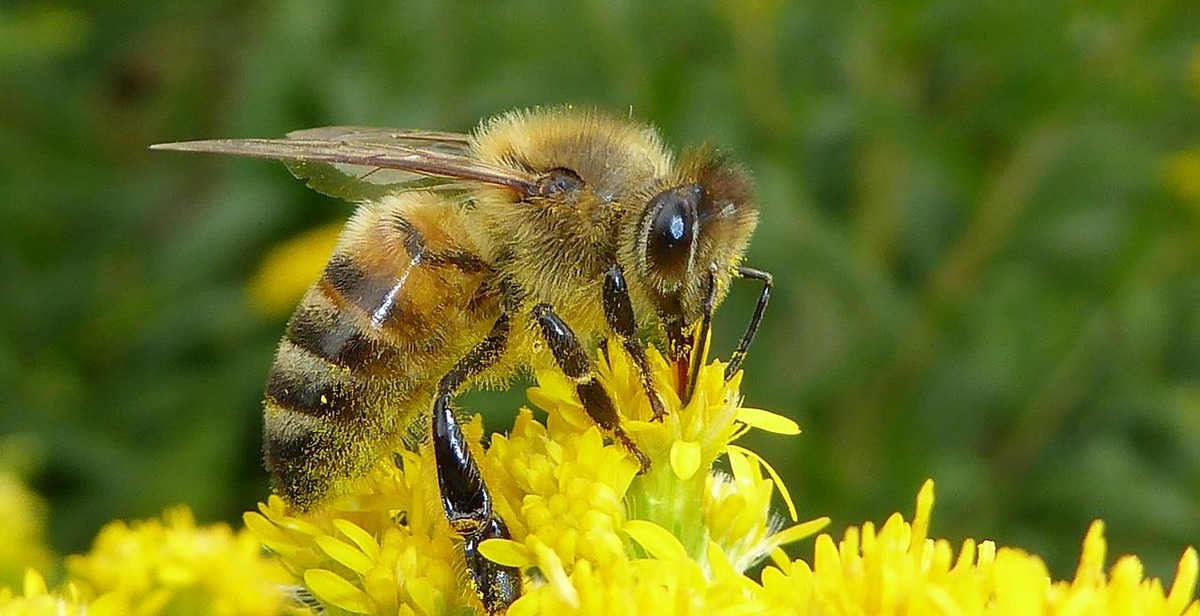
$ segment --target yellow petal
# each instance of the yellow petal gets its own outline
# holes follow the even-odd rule
[[[785,551],[778,547],[774,547],[771,551],[769,556],[772,563],[781,570],[786,569],[790,566],[792,561]]]
[[[484,557],[493,562],[501,565],[520,568],[534,567],[535,560],[532,554],[525,545],[508,539],[493,538],[486,540],[480,544],[478,550]]]
[[[266,518],[260,514],[255,512],[245,512],[243,515],[243,522],[246,528],[250,530],[262,542],[277,542],[285,540],[283,532]]]
[[[1171,614],[1182,613],[1192,599],[1196,590],[1199,563],[1196,548],[1189,547],[1183,554],[1178,565],[1175,579],[1168,594],[1166,612]]]
[[[173,596],[172,592],[165,588],[153,589],[138,602],[135,616],[146,616],[164,613]]]
[[[305,585],[320,599],[339,608],[350,612],[362,614],[371,613],[369,597],[361,590],[332,571],[321,569],[308,569],[304,574]]]
[[[1107,545],[1104,535],[1104,522],[1096,519],[1090,526],[1085,536],[1082,553],[1075,577],[1076,585],[1089,585],[1101,583],[1104,578],[1104,566],[1107,550]]]
[[[335,528],[352,541],[365,554],[372,559],[378,559],[380,554],[380,547],[373,536],[365,530],[352,522],[341,518],[337,518],[331,521]]]
[[[125,597],[115,592],[111,592],[103,595],[88,605],[86,612],[87,616],[125,616],[128,610],[128,607],[125,602]]]
[[[27,568],[24,575],[24,596],[27,598],[37,597],[47,594],[47,588],[44,579],[41,574],[32,568]]]
[[[404,583],[405,590],[419,609],[422,614],[433,614],[441,612],[438,608],[440,601],[441,593],[432,586],[427,578],[416,577],[407,579]]]
[[[534,616],[543,613],[539,603],[540,595],[531,593],[524,595],[510,606],[507,611],[507,616]]]
[[[740,422],[767,432],[784,435],[798,435],[801,431],[796,422],[784,416],[761,409],[743,407],[737,409],[735,419]]]
[[[623,530],[650,554],[658,559],[672,561],[687,559],[687,553],[681,542],[671,533],[657,524],[646,520],[629,520],[623,526]]]
[[[538,543],[532,547],[536,554],[538,565],[550,586],[557,593],[558,598],[573,608],[578,608],[580,604],[579,593],[572,583],[564,568],[561,560],[555,552],[544,544]]]
[[[732,579],[742,575],[733,567],[724,551],[717,543],[710,541],[707,550],[707,559],[714,578],[719,579],[723,578],[728,579]]]
[[[359,549],[347,543],[327,535],[315,537],[314,542],[328,555],[336,561],[359,574],[364,574],[369,571],[373,563],[371,559]]]
[[[935,502],[935,486],[932,479],[927,479],[922,486],[918,494],[915,514],[912,526],[912,535],[911,544],[916,545],[922,544],[928,535],[932,509]]]
[[[777,545],[786,545],[803,539],[815,534],[825,528],[832,520],[828,517],[821,517],[803,523],[797,524],[776,533],[770,539]]]
[[[757,454],[745,448],[731,444],[726,447],[728,453],[736,452],[753,459],[766,469],[774,484],[778,489],[788,509],[791,520],[798,521],[798,514],[793,500],[783,481],[773,467]],[[735,473],[735,478],[738,469],[735,465],[734,457],[730,456],[731,468]],[[748,471],[748,466],[742,458],[735,463],[744,466]]]
[[[748,450],[738,446],[730,445],[727,448],[726,454],[730,464],[730,470],[739,488],[743,488],[754,483],[754,472],[748,460]]]
[[[320,528],[306,521],[292,517],[284,517],[276,522],[281,528],[304,535],[314,537],[323,534]]]
[[[700,467],[702,451],[700,444],[696,442],[679,440],[673,443],[670,452],[670,461],[672,469],[677,477],[681,480],[689,480]]]

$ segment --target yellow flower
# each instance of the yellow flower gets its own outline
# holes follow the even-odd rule
[[[556,371],[541,373],[529,399],[547,415],[543,423],[528,409],[521,410],[509,435],[493,435],[488,449],[475,451],[483,475],[493,493],[493,506],[510,528],[512,540],[488,540],[479,548],[486,557],[526,572],[524,595],[511,607],[510,614],[575,612],[613,614],[666,610],[705,613],[725,609],[754,611],[762,589],[744,573],[773,550],[819,531],[827,519],[786,527],[770,506],[779,482],[774,472],[756,455],[731,443],[753,427],[790,435],[800,432],[792,421],[767,412],[740,406],[739,377],[726,384],[718,361],[703,368],[692,403],[682,408],[666,361],[651,349],[651,367],[669,414],[656,423],[630,359],[620,350],[599,358],[598,374],[625,418],[625,425],[653,466],[640,476],[637,464],[620,444],[608,443],[577,400],[572,383]],[[359,483],[354,491],[305,516],[290,515],[277,497],[245,516],[246,525],[287,565],[306,594],[325,607],[352,613],[387,614],[443,614],[482,609],[462,565],[462,548],[442,514],[430,447],[426,443],[416,452],[401,451]],[[471,442],[480,442],[484,430],[478,416],[464,427]]]
[[[507,519],[516,541],[484,544],[484,552],[509,565],[540,570],[549,583],[534,585],[512,608],[513,613],[549,612],[569,608],[598,613],[638,613],[668,605],[701,612],[754,606],[744,572],[778,546],[814,533],[828,521],[823,519],[781,531],[782,520],[771,513],[771,499],[778,486],[790,509],[791,501],[771,469],[755,454],[730,443],[753,427],[791,435],[800,431],[792,421],[764,411],[740,407],[739,375],[727,384],[723,377],[724,365],[717,361],[702,369],[692,402],[683,408],[671,380],[671,371],[662,356],[651,350],[650,363],[668,415],[656,423],[635,370],[625,353],[615,352],[598,362],[599,375],[626,418],[630,432],[652,463],[651,471],[637,476],[637,465],[619,446],[606,445],[576,398],[572,383],[557,373],[542,374],[529,399],[548,412],[544,434],[528,412],[518,418],[523,444],[510,443],[515,439],[494,436],[484,463],[484,476],[498,477],[498,485],[522,488],[501,497],[515,511]],[[717,470],[714,464],[725,455],[730,471]]]
[[[933,482],[928,481],[917,498],[917,512],[911,525],[896,513],[878,530],[870,523],[848,529],[839,543],[824,533],[818,537],[812,563],[802,560],[791,561],[779,550],[772,554],[774,565],[763,569],[762,583],[774,612],[802,614],[1074,614],[1147,614],[1200,616],[1200,602],[1196,602],[1197,552],[1188,547],[1180,561],[1174,583],[1168,593],[1157,579],[1146,579],[1141,565],[1135,556],[1122,556],[1105,575],[1106,545],[1101,521],[1094,522],[1085,539],[1080,564],[1073,581],[1052,581],[1042,559],[1015,548],[997,548],[994,542],[967,540],[956,554],[948,541],[927,537],[934,497]]]
[[[755,454],[733,443],[750,428],[795,435],[799,429],[787,418],[739,405],[738,376],[726,384],[720,361],[703,367],[692,403],[681,406],[665,359],[651,350],[650,363],[669,415],[655,423],[629,358],[619,351],[599,358],[598,373],[653,467],[642,475],[624,447],[607,442],[576,400],[571,383],[557,372],[542,373],[528,396],[547,416],[540,422],[530,409],[521,409],[510,435],[493,435],[488,449],[474,448],[483,475],[493,492],[495,511],[505,519],[513,538],[486,540],[479,548],[485,557],[524,572],[523,595],[511,607],[509,614],[664,614],[686,613],[1023,615],[1028,614],[1147,614],[1200,616],[1196,592],[1200,561],[1194,548],[1185,549],[1170,587],[1147,577],[1136,556],[1123,556],[1109,566],[1102,522],[1093,523],[1084,540],[1080,563],[1072,581],[1054,581],[1039,556],[969,538],[956,551],[948,541],[929,536],[934,494],[932,481],[921,489],[911,523],[895,513],[880,528],[871,523],[847,529],[840,540],[821,533],[809,559],[791,559],[780,547],[817,533],[829,522],[823,518],[789,526],[770,507],[777,489],[795,521],[794,506],[774,471]],[[197,527],[187,509],[169,510],[161,520],[110,524],[101,531],[90,553],[67,559],[68,580],[58,591],[49,591],[42,575],[32,568],[26,571],[21,592],[0,588],[0,615],[35,614],[427,614],[478,613],[482,608],[465,570],[460,541],[443,516],[429,444],[412,451],[400,450],[357,483],[350,492],[305,515],[293,514],[277,496],[243,516],[247,529],[236,533],[223,525]],[[483,424],[478,416],[464,427],[470,442],[482,441]],[[771,560],[757,575],[750,572],[765,555]]]
[[[703,367],[693,402],[682,408],[666,361],[651,349],[651,368],[669,414],[656,423],[630,359],[619,350],[599,359],[598,373],[652,467],[643,475],[623,447],[606,441],[575,397],[573,384],[558,372],[541,373],[528,398],[547,415],[541,422],[530,409],[522,409],[510,434],[492,436],[488,449],[475,451],[498,513],[508,524],[512,540],[486,540],[479,550],[494,562],[519,568],[525,575],[523,596],[511,606],[509,614],[773,613],[786,614],[1200,614],[1196,599],[1197,557],[1194,549],[1186,550],[1170,590],[1147,578],[1135,557],[1121,557],[1106,574],[1103,526],[1097,521],[1089,532],[1074,581],[1053,581],[1041,559],[1020,550],[968,539],[956,553],[947,540],[929,538],[934,484],[922,488],[911,524],[895,513],[880,529],[870,523],[848,529],[839,543],[824,533],[816,539],[813,558],[791,560],[780,547],[812,535],[828,524],[825,518],[786,527],[770,506],[777,488],[790,511],[795,506],[766,462],[732,442],[752,427],[792,435],[799,430],[789,419],[740,405],[738,376],[726,384],[720,361]],[[482,609],[465,572],[459,541],[442,516],[429,444],[379,466],[349,494],[306,516],[289,515],[282,501],[273,497],[245,522],[290,569],[299,588],[296,598],[338,614],[469,614]],[[464,428],[472,443],[484,436],[478,416]],[[765,554],[772,559],[758,577],[747,573]]]
[[[225,524],[197,527],[190,511],[184,506],[165,511],[163,518],[126,523],[121,521],[111,522],[100,531],[89,554],[68,557],[66,563],[70,582],[58,598],[72,605],[88,602],[86,613],[141,614],[218,614],[241,615],[283,613],[284,603],[280,585],[288,581],[287,573],[273,560],[265,556],[257,539],[246,531],[234,532]]]
[[[245,530],[235,532],[223,523],[198,528],[188,508],[179,507],[165,511],[163,518],[126,523],[121,521],[111,522],[100,531],[89,553],[67,557],[68,581],[58,591],[49,591],[42,575],[32,567],[26,571],[21,594],[7,588],[0,589],[0,616],[12,614],[86,614],[90,616],[180,614],[248,615],[297,613],[286,605],[282,585],[290,581],[286,571],[264,553],[258,539]]]
[[[426,453],[398,452],[394,461],[379,465],[352,494],[335,500],[315,512],[301,517],[290,515],[283,501],[273,496],[255,512],[245,514],[245,523],[293,574],[299,587],[295,596],[306,602],[318,601],[326,607],[352,613],[391,614],[439,614],[457,611],[469,605],[461,552],[440,508],[431,460]]]
[[[70,584],[59,593],[50,593],[43,578],[35,569],[30,568],[25,571],[22,594],[17,594],[9,588],[0,588],[0,616],[71,616],[87,614],[91,616],[116,616],[123,613],[110,597],[90,603],[82,600],[78,587]]]

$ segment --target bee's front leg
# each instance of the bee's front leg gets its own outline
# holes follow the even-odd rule
[[[620,417],[608,394],[597,379],[590,359],[575,333],[561,319],[548,304],[542,303],[534,306],[533,315],[549,348],[559,367],[576,385],[576,391],[588,415],[602,428],[614,436],[638,461],[643,473],[650,470],[650,462],[620,425]]]
[[[468,571],[474,582],[485,609],[490,613],[502,612],[521,595],[521,574],[516,568],[498,565],[484,558],[478,551],[478,547],[484,540],[492,538],[509,538],[507,527],[492,508],[491,497],[470,451],[465,437],[450,405],[454,393],[465,380],[494,364],[504,352],[510,331],[510,318],[506,312],[497,320],[488,336],[462,359],[440,381],[433,409],[432,430],[434,455],[442,504],[451,526],[464,540],[463,549]]]
[[[665,409],[656,392],[644,347],[637,335],[637,324],[625,279],[621,267],[615,264],[607,271],[603,292],[603,305],[606,321],[636,365],[642,385],[651,406],[654,420],[661,421],[666,413]]]

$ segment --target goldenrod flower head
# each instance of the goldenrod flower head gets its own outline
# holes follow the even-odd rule
[[[599,359],[598,374],[627,419],[628,429],[652,463],[651,471],[638,476],[638,466],[618,445],[604,445],[600,434],[575,397],[573,383],[557,373],[542,374],[529,399],[549,413],[544,430],[524,411],[512,438],[494,437],[483,471],[511,489],[500,494],[510,508],[514,541],[492,540],[481,548],[485,555],[505,564],[538,571],[546,580],[526,588],[526,595],[512,606],[511,613],[554,613],[568,609],[591,613],[643,613],[651,609],[704,613],[727,608],[754,608],[754,582],[743,574],[776,547],[812,534],[827,522],[823,519],[782,530],[783,521],[772,513],[771,499],[778,487],[792,512],[792,502],[770,467],[754,454],[731,443],[753,427],[790,435],[800,431],[792,421],[765,411],[740,407],[739,375],[727,384],[720,361],[702,367],[692,402],[683,408],[666,361],[652,350],[650,360],[658,391],[663,393],[667,416],[656,423],[636,371],[625,354],[617,351]],[[730,471],[717,470],[717,460],[726,457]]]
[[[1181,558],[1174,583],[1167,593],[1159,580],[1145,578],[1141,564],[1134,556],[1123,556],[1105,573],[1106,544],[1101,521],[1094,522],[1085,537],[1080,564],[1073,581],[1053,582],[1042,559],[1021,550],[997,546],[990,541],[967,540],[956,553],[948,541],[927,537],[933,501],[933,482],[927,482],[918,495],[916,514],[911,524],[895,513],[878,529],[870,523],[848,529],[839,543],[824,533],[817,538],[813,561],[790,560],[779,550],[772,554],[774,565],[763,569],[762,585],[777,613],[814,614],[976,614],[1015,615],[1044,614],[1200,615],[1200,603],[1194,600],[1197,578],[1197,552],[1189,547]]]
[[[1158,580],[1147,580],[1136,557],[1121,557],[1106,575],[1103,527],[1098,521],[1088,533],[1078,573],[1071,582],[1054,582],[1040,557],[970,539],[955,553],[948,541],[928,537],[934,492],[931,481],[921,490],[912,523],[896,513],[879,528],[870,523],[848,529],[840,541],[819,535],[812,559],[791,560],[779,547],[814,534],[828,523],[824,518],[785,528],[770,506],[776,488],[796,519],[791,501],[768,464],[732,442],[752,427],[783,434],[797,434],[796,424],[775,414],[739,406],[738,376],[726,384],[720,362],[703,367],[693,401],[682,407],[666,361],[651,350],[651,369],[669,414],[656,423],[630,359],[618,351],[599,358],[598,373],[653,468],[643,475],[624,448],[606,441],[575,397],[573,384],[555,371],[541,373],[528,398],[547,415],[542,423],[530,409],[522,409],[510,434],[492,436],[489,448],[475,451],[498,513],[506,520],[513,539],[485,541],[480,548],[485,557],[525,572],[524,595],[511,606],[509,614],[771,613],[788,614],[1200,614],[1196,600],[1197,558],[1195,549],[1185,551],[1169,593]],[[442,515],[428,444],[379,466],[351,493],[304,517],[290,514],[281,499],[273,498],[245,518],[248,525],[294,574],[297,597],[330,613],[379,614],[473,613],[481,609],[464,569],[459,541]],[[471,441],[480,442],[484,429],[478,416],[464,428]],[[768,553],[772,561],[756,580],[745,572]]]
[[[248,532],[235,532],[223,523],[199,527],[187,507],[176,507],[165,512],[162,518],[126,523],[119,520],[102,527],[89,554],[69,557],[66,562],[69,578],[98,595],[111,595],[132,613],[198,613],[240,615],[277,613],[282,601],[278,585],[287,581],[286,573],[272,560],[265,558],[257,539]]]
[[[8,589],[0,589],[0,615],[21,614],[155,615],[160,614],[268,615],[285,613],[283,585],[289,578],[278,562],[264,554],[258,539],[246,531],[235,532],[222,523],[198,528],[188,508],[180,507],[166,511],[162,519],[109,523],[99,533],[90,552],[67,558],[68,582],[57,592],[48,591],[43,576],[32,568],[25,575],[23,592],[19,595]]]
[[[113,601],[109,599],[89,603],[81,598],[79,588],[73,584],[68,584],[62,591],[55,593],[49,591],[42,575],[33,568],[28,568],[24,575],[22,591],[19,595],[10,588],[0,588],[0,616],[71,616],[87,614],[94,616],[115,616],[121,613]]]
[[[771,497],[782,484],[760,457],[731,443],[752,427],[790,435],[800,431],[792,421],[765,411],[740,407],[739,376],[726,384],[720,362],[703,367],[692,402],[682,407],[667,362],[651,349],[652,371],[669,413],[656,423],[631,360],[618,349],[599,360],[598,375],[625,418],[625,425],[653,466],[640,476],[637,462],[618,444],[608,443],[579,403],[572,383],[556,371],[542,372],[528,396],[547,415],[543,424],[530,409],[521,410],[509,435],[493,435],[488,449],[476,451],[481,471],[493,495],[493,506],[510,528],[512,540],[488,540],[479,549],[493,561],[520,568],[526,575],[524,594],[511,608],[510,614],[574,612],[612,614],[656,611],[705,613],[726,608],[755,611],[762,589],[744,572],[779,546],[818,532],[827,519],[787,527],[771,510]],[[284,562],[304,589],[297,592],[336,612],[382,614],[444,614],[481,609],[463,567],[459,540],[443,518],[429,444],[414,452],[401,451],[377,468],[350,493],[307,515],[291,515],[280,498],[272,498],[244,520]],[[474,443],[484,435],[478,416],[464,428]],[[728,470],[716,470],[720,458],[727,459]]]
[[[524,595],[509,609],[511,614],[603,613],[872,614],[1150,614],[1200,616],[1200,603],[1195,598],[1200,561],[1194,548],[1185,550],[1170,588],[1146,575],[1137,557],[1124,556],[1108,567],[1103,523],[1095,521],[1085,537],[1079,567],[1071,581],[1054,581],[1040,557],[985,541],[967,540],[959,549],[929,535],[934,496],[932,481],[922,487],[911,523],[896,513],[878,528],[872,522],[847,529],[839,541],[824,533],[816,538],[812,559],[790,559],[780,547],[820,531],[825,518],[788,527],[772,511],[771,498],[778,487],[788,508],[795,510],[769,465],[732,442],[751,427],[794,435],[796,424],[770,413],[740,406],[737,377],[725,384],[721,363],[704,366],[693,402],[681,406],[666,362],[653,351],[649,358],[669,415],[656,423],[628,358],[618,352],[601,358],[597,370],[653,468],[643,475],[623,447],[607,443],[575,398],[572,384],[556,372],[543,373],[528,395],[547,414],[544,423],[523,408],[510,435],[493,435],[489,448],[474,452],[513,539],[485,541],[479,549],[488,558],[524,571]],[[197,527],[187,509],[169,510],[161,520],[110,524],[101,531],[90,553],[67,559],[68,582],[52,593],[37,570],[27,570],[21,592],[0,588],[0,616],[15,614],[423,614],[476,613],[481,607],[464,569],[461,545],[443,517],[429,445],[397,452],[343,496],[306,515],[292,514],[277,496],[244,517],[248,530],[235,533],[224,525]],[[465,427],[469,439],[480,442],[484,429],[478,416]],[[766,553],[772,560],[755,580],[746,571]],[[262,544],[276,555],[265,558]]]
[[[245,523],[292,573],[296,582],[295,595],[306,603],[317,601],[332,613],[411,614],[441,614],[459,610],[468,604],[469,590],[461,567],[462,554],[440,508],[432,459],[424,451],[420,453],[398,452],[394,460],[378,466],[352,494],[336,499],[312,514],[300,516],[290,514],[283,500],[275,496],[244,516]]]

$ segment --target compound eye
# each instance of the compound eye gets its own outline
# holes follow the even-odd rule
[[[584,183],[577,173],[567,168],[554,168],[538,179],[537,186],[538,196],[547,197],[567,193],[572,193],[581,189]]]
[[[647,251],[653,265],[666,275],[673,278],[680,278],[685,274],[690,257],[695,232],[697,207],[700,201],[702,190],[697,184],[690,184],[665,191],[656,196],[651,202],[652,217],[648,226]]]

